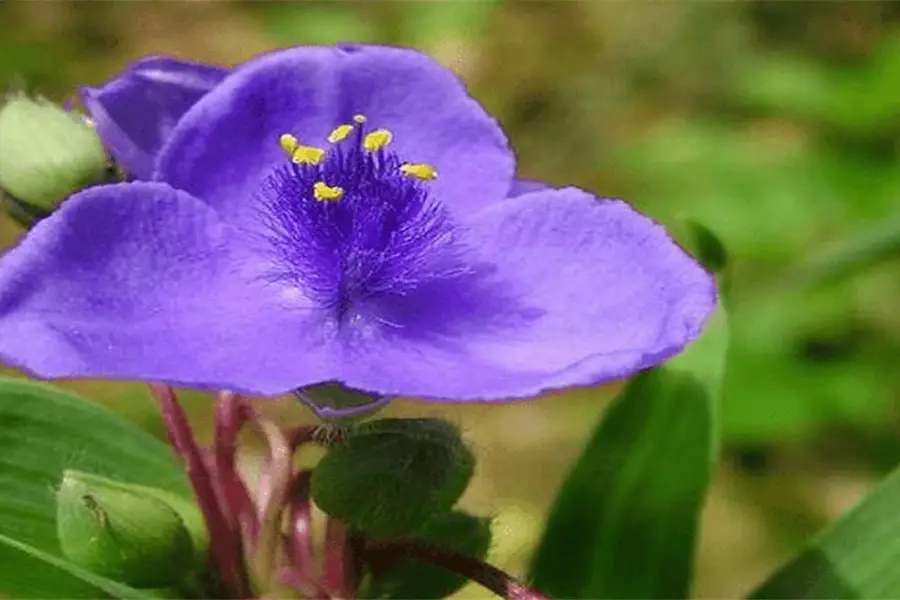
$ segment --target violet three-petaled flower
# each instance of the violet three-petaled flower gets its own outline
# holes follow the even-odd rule
[[[154,159],[152,180],[95,187],[73,196],[0,261],[0,358],[39,376],[156,380],[203,389],[225,389],[270,396],[329,380],[376,394],[470,401],[530,397],[545,390],[607,382],[665,361],[698,336],[716,301],[715,281],[654,222],[621,200],[601,199],[575,188],[523,187],[514,180],[515,159],[499,126],[471,97],[453,74],[418,52],[376,46],[300,47],[269,53],[239,66],[182,114]]]

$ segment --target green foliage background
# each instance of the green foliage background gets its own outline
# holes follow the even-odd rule
[[[678,232],[684,217],[693,217],[719,234],[729,251],[732,346],[722,417],[726,449],[705,514],[696,594],[708,597],[734,596],[750,589],[816,529],[845,509],[900,457],[900,359],[900,155],[900,2],[517,2],[456,0],[443,2],[0,2],[0,87],[25,88],[61,101],[83,83],[99,84],[135,57],[157,52],[230,65],[277,45],[363,41],[415,46],[429,52],[464,76],[472,91],[502,122],[519,154],[521,175],[623,197]],[[452,408],[405,401],[390,409],[394,414],[451,416],[475,444],[480,458],[475,481],[463,504],[497,516],[494,560],[520,572],[540,529],[539,518],[609,398],[612,390],[583,390],[510,406]],[[141,386],[87,382],[72,384],[159,434],[160,426]],[[303,420],[310,416],[286,401],[269,406],[280,418]],[[4,221],[0,230],[4,244],[13,243],[21,230]],[[202,426],[208,402],[198,394],[190,404]]]

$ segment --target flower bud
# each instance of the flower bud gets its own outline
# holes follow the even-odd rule
[[[78,565],[100,575],[135,587],[154,588],[177,586],[191,575],[195,566],[194,544],[190,533],[179,513],[150,488],[122,483],[71,470],[64,472],[61,486],[57,494],[57,532],[63,555]]]
[[[109,160],[95,130],[75,113],[69,113],[46,100],[29,98],[23,94],[14,94],[0,108],[0,188],[7,196],[23,205],[26,212],[38,213],[51,211],[70,194],[105,179],[109,166]]]

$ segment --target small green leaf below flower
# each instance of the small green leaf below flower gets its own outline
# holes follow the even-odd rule
[[[458,429],[450,423],[436,419],[383,419],[362,424],[351,432],[345,442],[332,448],[315,468],[311,484],[312,498],[322,510],[353,528],[375,536],[396,536],[409,534],[418,530],[435,515],[448,512],[466,489],[474,468],[474,457],[461,438]]]

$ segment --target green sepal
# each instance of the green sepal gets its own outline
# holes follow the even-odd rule
[[[0,187],[0,205],[10,218],[24,228],[27,229],[31,227],[39,221],[49,216],[51,212],[29,204],[14,196]]]
[[[354,415],[329,419],[330,424],[341,426],[351,426],[359,423],[375,415],[384,406],[378,403],[379,397],[365,392],[349,388],[339,383],[329,382],[306,387],[301,390],[303,395],[320,407],[326,407],[338,410],[354,409]],[[364,409],[368,406],[373,408]]]
[[[465,490],[474,470],[474,457],[461,438],[458,429],[450,423],[437,419],[384,419],[364,423],[350,432],[346,441],[330,449],[314,470],[311,483],[312,497],[322,510],[353,528],[374,536],[395,536],[408,534],[419,529],[434,516],[449,511]]]
[[[713,273],[720,273],[727,268],[729,261],[728,253],[724,244],[714,232],[702,223],[690,218],[682,218],[683,238],[691,251],[700,263]]]

